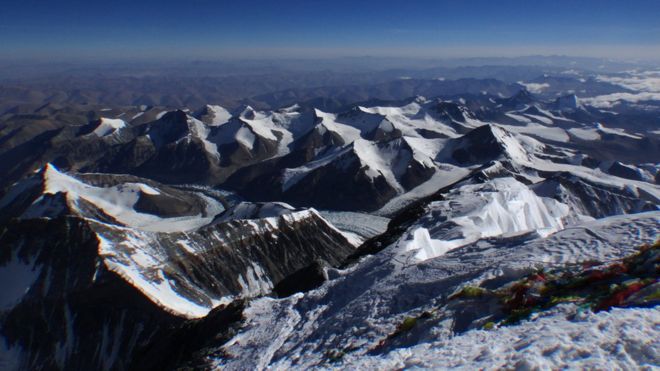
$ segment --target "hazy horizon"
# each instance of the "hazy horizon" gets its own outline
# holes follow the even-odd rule
[[[402,7],[400,3],[386,1],[354,3],[343,1],[326,4],[288,0],[276,4],[260,1],[246,1],[234,3],[197,0],[188,2],[183,6],[170,1],[114,2],[110,4],[97,4],[79,1],[53,2],[29,0],[10,1],[0,15],[0,59],[12,61],[139,60],[157,59],[178,60],[276,59],[287,58],[320,59],[370,56],[388,58],[437,58],[508,57],[538,55],[568,55],[578,57],[660,60],[660,28],[657,24],[660,3],[652,1],[619,2],[611,1],[584,1],[567,3],[552,1],[526,2],[519,1],[458,3],[445,1],[422,1]]]

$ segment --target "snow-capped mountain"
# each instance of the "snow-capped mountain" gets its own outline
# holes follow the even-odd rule
[[[584,346],[624,347],[615,360],[602,355],[575,365],[599,368],[614,360],[621,368],[645,366],[655,358],[636,351],[644,341],[629,336],[616,346],[610,336],[617,331],[630,332],[630,318],[638,318],[640,331],[652,334],[658,314],[652,294],[616,302],[650,307],[584,314],[573,302],[587,303],[594,295],[544,303],[527,321],[508,326],[513,315],[511,301],[502,302],[503,293],[538,270],[602,267],[645,259],[643,264],[657,266],[657,246],[616,263],[642,245],[656,242],[660,215],[660,142],[655,115],[604,110],[571,94],[544,101],[525,88],[509,98],[484,94],[447,100],[413,97],[404,101],[357,104],[338,113],[299,104],[265,112],[246,105],[232,110],[210,104],[197,111],[130,109],[135,115],[120,114],[44,131],[0,153],[0,290],[0,367],[35,369],[155,369],[183,367],[236,369],[466,367],[544,366],[561,367],[574,348],[558,348],[560,331],[578,334],[593,324],[615,323],[618,329],[603,329]],[[616,294],[632,281],[639,290],[657,290],[658,275],[630,266],[612,289]],[[530,358],[511,351],[489,352],[499,338],[527,338]],[[556,325],[547,344],[525,332]],[[551,349],[562,355],[545,362],[540,355]]]
[[[108,368],[123,367],[145,347],[161,326],[175,326],[183,321],[204,317],[213,309],[239,299],[269,294],[274,286],[289,275],[317,262],[338,266],[355,249],[343,234],[326,221],[313,209],[295,210],[286,204],[254,205],[244,202],[232,206],[212,191],[174,188],[152,181],[132,176],[104,174],[66,174],[49,164],[39,172],[19,183],[0,201],[0,209],[5,220],[0,244],[3,248],[3,276],[12,274],[3,279],[2,326],[12,347],[34,355],[22,361],[25,368]],[[53,321],[64,323],[65,327],[55,330],[48,337],[38,336],[41,325]],[[93,340],[104,339],[102,344]],[[76,356],[87,353],[90,357]]]

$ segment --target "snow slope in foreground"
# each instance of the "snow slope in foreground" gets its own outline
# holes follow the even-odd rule
[[[469,331],[463,335],[406,348],[397,349],[384,356],[369,356],[357,359],[352,366],[361,369],[379,368],[384,369],[434,368],[485,369],[506,369],[510,368],[526,370],[544,369],[556,369],[568,366],[573,369],[606,369],[615,365],[623,369],[655,368],[660,357],[660,341],[658,335],[658,322],[660,318],[660,308],[613,309],[609,312],[581,312],[573,305],[565,305],[553,309],[534,320],[526,321],[516,326],[503,327],[494,331],[478,330]]]
[[[636,368],[659,358],[648,347],[657,349],[657,330],[660,314],[657,309],[621,309],[584,318],[566,316],[572,309],[558,309],[547,314],[546,318],[488,332],[469,326],[488,314],[488,308],[476,309],[477,319],[468,316],[463,308],[452,308],[447,297],[466,285],[478,285],[488,281],[503,284],[514,281],[532,271],[536,265],[552,266],[590,260],[611,261],[631,253],[640,244],[654,241],[657,237],[660,211],[640,214],[617,216],[571,226],[545,238],[535,235],[483,239],[451,251],[439,257],[420,262],[414,257],[415,251],[406,251],[406,239],[419,225],[412,226],[400,240],[376,255],[368,257],[357,266],[344,272],[330,271],[332,280],[319,289],[284,299],[263,298],[253,301],[245,312],[246,320],[244,329],[221,349],[228,358],[208,360],[226,369],[303,369],[316,367],[365,368],[432,367],[457,366],[494,368],[508,366],[548,367],[579,366],[601,368]],[[415,329],[415,334],[409,341],[376,352],[377,345],[390,335],[404,319],[431,310],[437,313],[433,321]],[[340,363],[331,363],[328,356],[334,352],[343,352]]]

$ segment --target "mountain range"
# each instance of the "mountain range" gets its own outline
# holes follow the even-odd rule
[[[386,83],[396,95],[350,103],[314,105],[324,100],[297,101],[308,93],[270,93],[259,97],[270,110],[243,104],[227,107],[209,104],[175,109],[145,103],[92,109],[86,106],[48,103],[35,109],[19,105],[3,113],[0,134],[0,310],[0,369],[229,369],[473,367],[525,366],[529,358],[554,368],[582,347],[621,348],[617,355],[598,354],[575,360],[572,366],[602,368],[616,363],[621,368],[650,366],[658,359],[641,348],[657,346],[658,226],[660,215],[660,128],[656,100],[622,100],[610,106],[611,82],[591,80],[592,94],[533,92],[564,81],[547,76],[523,84],[486,80],[402,80]],[[630,255],[646,243],[645,270],[630,266],[614,291],[633,284],[639,288],[605,310],[586,313],[577,302],[594,296],[585,289],[576,299],[560,300],[521,315],[522,323],[510,319],[512,304],[501,294],[532,275],[579,266],[601,271]],[[494,352],[500,338],[517,337],[528,358],[508,348]],[[601,332],[588,339],[577,338],[595,325]],[[552,334],[548,340],[538,339],[538,330]],[[560,336],[574,336],[567,346]],[[547,362],[540,354],[557,354]]]

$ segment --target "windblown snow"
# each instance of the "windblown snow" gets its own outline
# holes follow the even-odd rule
[[[264,298],[253,301],[245,312],[246,322],[238,334],[222,347],[223,359],[208,357],[214,366],[226,369],[276,369],[337,367],[355,369],[442,368],[498,368],[515,366],[530,369],[577,367],[596,368],[643,368],[657,361],[659,309],[616,309],[589,315],[573,305],[564,305],[517,325],[500,327],[487,331],[469,323],[487,321],[491,313],[489,308],[474,308],[477,318],[471,318],[466,308],[452,306],[447,297],[465,285],[512,282],[529,273],[540,264],[547,266],[597,260],[607,262],[630,253],[640,244],[654,241],[657,237],[657,226],[660,211],[641,214],[618,216],[576,224],[547,237],[537,235],[511,236],[479,240],[422,262],[415,258],[416,251],[407,250],[406,235],[413,234],[421,227],[434,230],[427,219],[413,225],[401,239],[383,251],[349,270],[334,273],[335,278],[317,290],[283,299]],[[405,318],[418,316],[429,311],[436,313],[432,319],[414,327],[407,336],[389,346],[379,347]],[[341,356],[337,361],[328,358]]]
[[[553,199],[538,196],[523,184],[512,178],[497,178],[485,183],[474,185],[465,185],[450,191],[446,201],[433,202],[429,207],[431,213],[422,223],[430,223],[442,216],[443,222],[434,224],[432,238],[427,228],[421,227],[413,232],[413,239],[407,245],[407,250],[416,251],[415,257],[421,261],[441,256],[451,250],[487,237],[512,235],[527,232],[535,232],[544,237],[563,228],[565,219],[569,214],[569,207]]]

